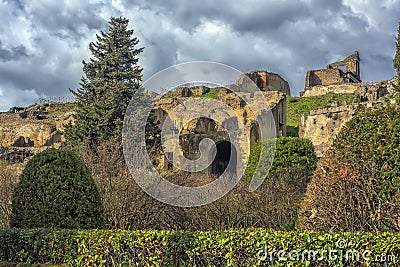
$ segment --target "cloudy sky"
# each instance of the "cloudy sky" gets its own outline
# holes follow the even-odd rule
[[[130,24],[145,50],[140,57],[140,64],[144,69],[144,79],[165,68],[178,63],[197,60],[206,60],[224,63],[244,72],[254,69],[264,69],[281,74],[290,83],[292,94],[297,95],[303,89],[306,70],[326,67],[327,63],[341,59],[358,49],[361,59],[361,77],[363,81],[375,81],[392,78],[395,74],[392,64],[395,48],[395,38],[400,17],[400,0],[243,0],[195,1],[173,0],[118,0],[114,1],[96,0],[83,1],[79,0],[0,0],[0,111],[8,110],[12,106],[23,106],[37,102],[43,97],[69,96],[68,88],[77,89],[82,74],[82,60],[87,60],[90,56],[88,48],[89,43],[96,40],[95,35],[102,30],[107,31],[107,22],[111,16],[123,16],[130,19]]]

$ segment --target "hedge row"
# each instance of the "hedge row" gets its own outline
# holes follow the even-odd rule
[[[12,262],[64,264],[71,266],[273,266],[345,266],[398,266],[400,254],[400,234],[388,233],[328,233],[306,232],[283,232],[260,229],[249,229],[222,231],[189,232],[171,231],[116,231],[94,230],[85,231],[79,230],[48,230],[44,229],[26,230],[20,230],[0,229],[0,261]]]

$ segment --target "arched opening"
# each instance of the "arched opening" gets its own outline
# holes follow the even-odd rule
[[[216,154],[211,166],[211,174],[216,175],[220,175],[225,172],[225,171],[228,167],[229,166],[230,171],[233,172],[236,167],[236,150],[234,146],[228,141],[222,141],[216,145],[216,150],[217,148]],[[231,156],[232,154],[232,161],[230,164]]]

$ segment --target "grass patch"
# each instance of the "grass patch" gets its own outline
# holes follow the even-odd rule
[[[201,97],[205,98],[209,98],[216,99],[218,98],[218,95],[219,93],[222,88],[223,87],[216,87],[214,88],[210,88],[208,92],[202,95]]]
[[[301,97],[287,96],[287,136],[298,136],[299,121],[302,114],[318,108],[327,108],[331,107],[332,103],[338,102],[340,106],[352,104],[354,101],[354,94],[335,94],[332,93],[321,96],[313,97]]]

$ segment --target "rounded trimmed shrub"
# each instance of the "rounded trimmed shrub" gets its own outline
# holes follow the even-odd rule
[[[77,229],[85,229],[102,228],[104,224],[103,209],[100,196],[95,183],[88,169],[82,160],[74,153],[68,150],[63,150],[50,149],[36,155],[28,162],[13,193],[12,208],[12,212],[10,222],[11,227],[22,228],[54,228]]]

